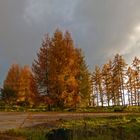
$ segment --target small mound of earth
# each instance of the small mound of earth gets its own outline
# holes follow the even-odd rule
[[[130,123],[136,123],[137,121],[137,119],[136,118],[132,118],[130,121]]]
[[[34,125],[30,127],[27,128],[30,128],[32,127],[37,128],[41,128],[39,127],[44,128],[58,128],[62,123],[62,121],[61,120],[58,120],[54,121],[50,121],[43,123]]]

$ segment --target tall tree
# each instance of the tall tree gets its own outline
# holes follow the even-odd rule
[[[31,94],[29,95],[30,99],[29,100],[30,104],[38,105],[40,102],[40,98],[37,87],[37,84],[33,74],[31,70],[29,77],[30,82],[29,85],[29,89]]]
[[[6,87],[12,89],[16,92],[18,92],[19,84],[19,79],[21,70],[19,65],[17,64],[12,64],[9,70],[5,80],[4,79],[4,83],[3,87],[6,88]]]
[[[116,54],[114,58],[112,72],[113,76],[113,80],[114,98],[115,98],[114,103],[116,105],[125,105],[125,94],[124,96],[125,82],[124,83],[126,68],[127,65],[124,59],[121,55],[117,54]]]
[[[133,75],[135,80],[134,83],[135,96],[136,104],[139,105],[140,105],[140,80],[139,82],[140,76],[140,60],[136,57],[135,57],[132,64],[132,68],[134,71],[134,75]]]
[[[101,69],[97,66],[96,65],[95,70],[93,73],[92,78],[94,88],[94,92],[97,99],[97,105],[98,107],[100,102],[102,107],[103,105],[104,107],[104,97],[102,83],[102,76]]]
[[[64,40],[63,33],[61,32],[62,31],[56,30],[51,40],[51,44],[50,45],[48,57],[49,61],[48,70],[49,68],[48,75],[49,73],[48,77],[50,88],[51,94],[50,96],[53,101],[55,101],[55,104],[58,106],[63,106],[63,102],[64,103],[61,97],[62,91],[63,93],[64,88],[62,87],[64,82],[64,78],[63,73],[64,65],[67,65],[63,61],[67,59],[64,59],[65,52],[64,51]]]
[[[4,80],[2,92],[2,96],[6,99],[4,100],[9,100],[7,101],[11,100],[12,102],[12,97],[14,102],[15,102],[19,89],[19,81],[21,70],[19,65],[17,64],[12,64],[9,70],[5,80]]]
[[[112,75],[111,71],[112,73],[111,69],[112,65],[111,59],[106,65],[105,63],[102,69],[102,75],[103,89],[107,102],[107,104],[109,107],[111,102],[112,96]]]
[[[79,61],[78,60],[79,68],[79,78],[78,76],[79,82],[78,84],[79,88],[79,93],[81,98],[80,101],[80,106],[85,107],[90,105],[91,103],[91,98],[92,86],[91,75],[88,69],[88,65],[87,67],[84,56],[82,53],[83,52],[79,49],[77,49],[77,54]]]
[[[35,88],[35,84],[33,80],[34,80],[33,77],[32,73],[29,67],[28,66],[24,66],[21,71],[19,82],[19,88],[18,97],[18,101],[20,104],[27,105],[34,105],[35,103],[35,101],[37,97],[37,93]]]
[[[76,107],[80,100],[79,87],[79,78],[80,68],[79,59],[81,63],[81,61],[82,55],[80,59],[79,58],[79,53],[77,53],[77,49],[74,48],[74,44],[70,34],[71,33],[67,32],[64,34],[59,30],[57,29],[51,38],[47,37],[45,45],[46,46],[42,46],[39,53],[37,54],[38,56],[37,60],[34,61],[33,66],[34,77],[35,77],[40,94],[43,90],[46,94],[46,98],[48,101],[48,106],[51,102],[54,106],[61,107]]]
[[[128,69],[126,73],[127,75],[127,79],[126,86],[128,94],[128,101],[129,105],[133,105],[131,106],[136,105],[136,97],[135,94],[136,96],[135,92],[136,94],[135,90],[136,92],[135,87],[135,83],[134,85],[135,81],[135,80],[134,76],[135,78],[134,74],[135,76],[134,72],[135,73],[133,69],[130,67],[128,67]]]
[[[34,78],[36,82],[39,93],[44,95],[49,94],[49,90],[48,77],[48,68],[49,70],[48,63],[48,50],[50,46],[50,40],[49,35],[46,35],[44,39],[43,40],[42,45],[38,53],[37,54],[37,58],[38,59],[34,60],[32,67],[32,70],[34,74]]]

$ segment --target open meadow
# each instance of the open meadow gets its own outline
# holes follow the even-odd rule
[[[1,132],[0,139],[9,140],[13,139],[14,140],[69,140],[105,140],[103,139],[112,140],[139,140],[140,138],[140,113],[78,113],[64,112],[66,113],[56,112],[35,113],[27,112],[1,112],[0,115],[0,128]]]

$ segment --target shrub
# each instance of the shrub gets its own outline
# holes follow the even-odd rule
[[[124,108],[126,107],[123,106],[115,106],[114,108],[114,112],[124,112]]]
[[[46,134],[46,138],[48,138],[48,140],[71,140],[72,138],[72,130],[63,128],[58,128],[60,129],[54,129],[48,133]]]
[[[125,112],[140,112],[140,106],[127,106],[129,107],[125,108]]]

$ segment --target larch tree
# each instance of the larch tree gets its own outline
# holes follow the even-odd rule
[[[95,70],[93,73],[92,78],[94,90],[94,93],[97,99],[97,105],[98,107],[100,102],[102,107],[103,105],[104,107],[104,97],[102,83],[102,74],[101,69],[97,66],[96,65]]]
[[[19,79],[21,70],[19,65],[17,64],[12,64],[9,70],[5,80],[4,79],[4,83],[3,87],[6,88],[7,87],[14,90],[16,92],[18,92],[19,86]]]
[[[62,104],[63,102],[64,106],[68,107],[68,106],[73,108],[76,107],[79,102],[80,98],[79,91],[79,87],[78,78],[80,70],[79,65],[79,57],[75,48],[74,47],[73,41],[69,32],[66,32],[64,35],[64,39],[62,44],[63,44],[61,49],[60,52],[61,52],[60,59],[61,57],[60,62],[61,62],[60,65],[61,69],[60,73],[58,77],[59,80],[62,88],[60,89],[62,90],[60,95],[60,99],[62,99]]]
[[[79,61],[78,59],[79,69],[78,67],[79,71],[78,78],[79,83],[78,85],[79,87],[80,101],[79,105],[82,107],[90,106],[91,104],[92,88],[92,84],[91,75],[88,69],[88,67],[85,61],[84,54],[83,56],[82,51],[81,49],[77,49],[77,54]]]
[[[56,103],[54,103],[56,106],[63,107],[64,103],[62,97],[62,95],[64,91],[64,77],[63,73],[64,65],[66,65],[64,61],[67,59],[64,59],[65,52],[64,51],[64,39],[62,31],[56,30],[52,38],[51,37],[51,42],[50,44],[48,58],[49,62],[48,67],[49,71],[48,72],[48,77],[50,88],[50,93],[51,91],[50,98]]]
[[[117,54],[116,54],[114,58],[112,68],[113,82],[114,96],[113,94],[114,98],[114,105],[125,105],[125,96],[124,94],[125,82],[124,82],[126,69],[127,63],[126,65],[125,61],[121,55]]]
[[[135,87],[134,84],[135,86],[134,82],[135,82],[134,70],[130,67],[129,66],[126,73],[127,77],[126,87],[128,95],[128,101],[129,105],[133,105],[132,106],[136,104],[136,95],[135,97],[136,93],[135,95],[135,89],[134,91]]]
[[[103,91],[107,101],[107,105],[110,106],[111,101],[112,97],[112,79],[111,68],[112,64],[111,66],[112,62],[110,60],[109,62],[103,65],[102,72],[102,77],[103,87]]]
[[[12,64],[7,74],[6,79],[5,79],[3,84],[2,95],[5,99],[6,100],[8,100],[10,104],[10,100],[12,102],[16,103],[18,93],[19,89],[19,79],[21,71],[20,66],[17,64]]]
[[[24,66],[21,71],[19,81],[19,87],[18,98],[17,102],[22,105],[34,105],[35,103],[35,101],[37,97],[37,93],[35,88],[35,84],[33,80],[34,80],[33,77],[32,73],[29,67],[28,66]]]
[[[39,105],[40,101],[40,97],[38,91],[36,81],[32,72],[32,70],[29,76],[30,83],[29,84],[29,89],[31,94],[29,95],[30,99],[29,100],[30,104],[37,105]]]
[[[36,82],[38,90],[39,93],[45,95],[47,94],[48,96],[49,92],[48,76],[48,50],[50,46],[50,39],[48,35],[47,34],[43,40],[42,45],[38,53],[37,54],[37,59],[35,59],[32,66],[32,70],[34,74],[34,78]]]
[[[139,59],[136,57],[135,57],[132,64],[132,68],[134,71],[134,75],[133,76],[135,80],[134,83],[135,99],[137,105],[140,105],[140,80],[139,82],[140,78],[140,59]]]
[[[63,32],[58,29],[57,29],[51,38],[47,37],[46,41],[44,41],[45,43],[40,49],[39,53],[37,54],[38,58],[34,61],[32,69],[33,69],[35,79],[37,82],[38,90],[41,96],[41,94],[42,90],[45,94],[46,100],[46,104],[50,105],[51,104],[55,107],[61,107],[59,108],[68,107],[76,107],[80,100],[79,87],[79,81],[78,81],[80,71],[79,62],[79,57],[75,48],[74,49],[74,44],[70,34],[68,31],[64,35]]]

